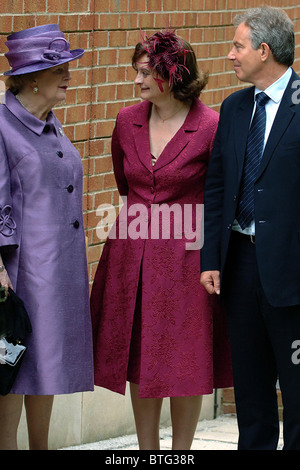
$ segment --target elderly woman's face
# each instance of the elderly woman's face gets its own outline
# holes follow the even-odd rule
[[[36,77],[36,83],[39,89],[38,96],[42,98],[52,106],[66,98],[66,93],[71,77],[69,70],[69,63],[66,63],[50,68],[40,72]]]

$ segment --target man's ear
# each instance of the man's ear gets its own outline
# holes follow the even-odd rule
[[[268,44],[266,43],[261,43],[260,49],[261,51],[261,60],[264,62],[268,60],[272,54],[272,52]]]

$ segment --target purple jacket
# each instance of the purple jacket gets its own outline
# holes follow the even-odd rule
[[[12,392],[22,394],[55,394],[89,390],[93,389],[92,366],[92,346],[88,297],[89,293],[82,208],[82,183],[83,173],[80,155],[64,134],[61,125],[52,111],[45,122],[39,120],[25,109],[9,90],[5,96],[5,103],[0,106],[0,247],[3,259],[15,291],[23,300],[31,320],[33,331],[27,340],[28,350]]]

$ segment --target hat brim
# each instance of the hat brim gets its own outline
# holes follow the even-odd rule
[[[4,72],[4,74],[2,75],[9,76],[22,75],[30,73],[44,70],[55,67],[64,63],[72,61],[80,58],[85,52],[85,50],[81,49],[76,49],[69,51],[72,54],[72,58],[64,59],[59,60],[55,63],[44,62],[42,61],[22,67],[21,67],[17,69],[12,69],[8,71]]]

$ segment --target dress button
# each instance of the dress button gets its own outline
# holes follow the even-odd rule
[[[73,185],[69,185],[67,188],[67,191],[70,193],[72,193],[74,189]]]
[[[78,229],[80,224],[79,225],[79,221],[77,220],[75,220],[73,224],[74,228]]]
[[[59,158],[63,158],[63,152],[61,151],[57,151],[56,153]]]

